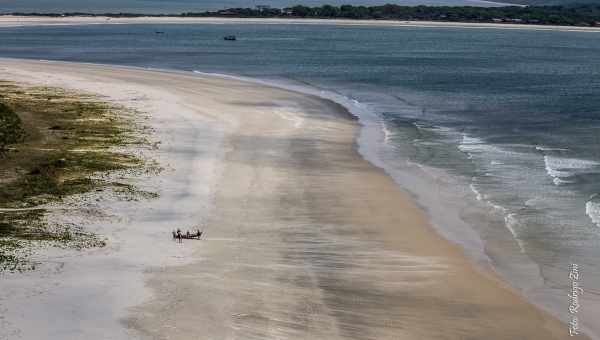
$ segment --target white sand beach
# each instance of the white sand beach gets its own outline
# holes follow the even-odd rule
[[[559,26],[551,25],[541,25],[497,23],[475,23],[428,21],[371,20],[327,19],[244,18],[192,17],[145,17],[123,18],[113,18],[100,16],[92,17],[86,16],[52,17],[1,15],[0,20],[0,27],[34,26],[51,25],[80,25],[103,24],[289,24],[322,25],[365,26],[394,27],[427,27],[438,28],[513,29],[540,30],[586,32],[600,32],[600,27]]]
[[[44,263],[33,272],[2,274],[0,296],[0,339],[291,339],[468,339],[545,340],[570,338],[567,326],[529,303],[490,273],[480,271],[466,258],[460,248],[437,235],[423,212],[383,171],[362,159],[355,147],[359,125],[343,107],[320,98],[236,80],[182,73],[97,65],[0,59],[0,79],[81,90],[99,95],[118,104],[144,112],[159,144],[154,156],[165,169],[160,175],[138,178],[136,184],[158,191],[160,198],[144,202],[116,202],[106,199],[91,203],[114,218],[109,222],[79,215],[78,211],[57,212],[56,218],[80,218],[90,229],[108,238],[107,247],[87,251],[43,249],[33,255]],[[203,240],[174,243],[169,232],[176,227],[188,228],[200,224],[205,232]]]

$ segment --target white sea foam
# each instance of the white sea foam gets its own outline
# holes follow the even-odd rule
[[[419,122],[413,122],[413,124],[416,128],[421,129],[428,129],[428,126],[425,125]]]
[[[516,214],[512,213],[506,215],[504,219],[506,227],[510,231],[517,243],[519,247],[521,252],[523,253],[525,252],[522,240],[519,237],[517,232],[515,228],[519,227],[520,223],[516,217]]]
[[[463,134],[463,136],[461,144],[466,145],[482,144],[485,142],[479,138],[469,136],[465,134]]]
[[[489,204],[495,209],[498,211],[503,212],[501,213],[506,213],[507,209],[502,206],[501,206],[493,203],[489,201],[488,200],[488,204]]]
[[[422,130],[433,131],[439,133],[448,135],[449,134],[454,136],[457,132],[451,128],[447,127],[423,124],[418,122],[414,122],[413,125]]]
[[[599,198],[597,193],[586,203],[586,214],[589,216],[593,223],[600,227],[600,196]]]
[[[544,152],[547,151],[568,151],[568,149],[566,148],[557,148],[541,146],[539,146],[539,145],[535,147],[536,150]]]
[[[471,137],[465,134],[462,135],[462,140],[458,146],[459,150],[460,150],[468,155],[471,160],[472,156],[471,153],[474,152],[479,152],[484,151],[481,149],[485,148],[485,145],[481,139],[477,138]]]
[[[553,179],[553,183],[557,186],[563,185],[566,184],[575,183],[575,181],[567,180],[559,178],[561,177],[556,177],[554,178]]]
[[[558,185],[570,182],[564,179],[570,177],[583,170],[591,169],[599,165],[600,163],[594,161],[572,158],[562,158],[545,155],[544,158],[545,168],[548,175],[552,177],[555,184]]]
[[[392,138],[393,134],[388,128],[386,123],[383,119],[381,122],[384,135],[384,142],[387,144],[391,138]]]
[[[476,199],[479,201],[482,201],[484,197],[483,196],[476,188],[474,184],[472,182],[469,186],[472,192],[476,195]]]
[[[479,191],[474,183],[470,183],[469,187],[474,194],[475,194],[478,201],[482,201],[486,203],[494,209],[499,212],[506,215],[507,209],[504,207],[494,203],[487,199],[487,196]],[[514,236],[515,235],[513,231],[511,229],[511,234],[512,232]]]
[[[485,142],[485,141],[479,138],[470,136],[463,133],[461,142],[458,146],[459,150],[465,153],[470,158],[472,158],[473,154],[483,154],[481,153],[490,154],[498,153],[501,154],[518,154],[515,152],[509,151]]]

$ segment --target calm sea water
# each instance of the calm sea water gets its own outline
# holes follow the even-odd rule
[[[358,5],[382,5],[388,3],[393,3],[405,5],[472,6],[498,6],[493,2],[474,0],[105,0],[101,1],[93,0],[55,0],[51,1],[29,0],[20,0],[16,1],[6,0],[0,0],[0,13],[7,12],[44,12],[48,13],[77,12],[98,13],[117,12],[152,13],[179,13],[193,11],[217,10],[226,8],[245,7],[253,7],[257,5],[266,5],[279,8],[301,4],[311,6],[319,6],[324,4],[339,5],[347,4]]]
[[[362,153],[375,163],[382,166],[406,189],[412,192],[431,214],[443,234],[462,244],[470,254],[481,257],[530,298],[564,319],[568,318],[569,267],[573,262],[580,265],[585,293],[582,303],[584,327],[599,332],[590,315],[600,313],[600,34],[550,31],[451,28],[402,28],[287,25],[222,24],[218,25],[101,25],[74,27],[0,28],[0,56],[90,62],[229,74],[256,78],[317,93],[340,101],[360,116],[364,126],[360,140]],[[236,33],[238,42],[225,42],[221,37]],[[165,31],[164,35],[153,34],[156,30]]]

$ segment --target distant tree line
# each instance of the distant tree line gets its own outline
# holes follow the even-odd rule
[[[78,13],[49,14],[33,13],[11,13],[17,15],[62,16],[75,16],[79,15],[92,16],[127,17],[154,16],[201,17],[270,18],[299,18],[348,19],[397,20],[432,21],[488,23],[515,23],[549,25],[584,26],[600,26],[600,5],[593,4],[562,6],[516,6],[494,7],[454,6],[404,6],[389,4],[380,6],[357,6],[347,5],[337,6],[325,5],[317,7],[310,7],[299,5],[282,9],[265,6],[258,6],[254,8],[232,8],[224,10],[175,14],[148,15],[132,13],[110,13],[100,14]]]

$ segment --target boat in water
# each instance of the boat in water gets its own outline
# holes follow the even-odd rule
[[[236,36],[234,35],[227,35],[229,36],[225,36],[224,39],[225,40],[229,41],[233,41],[237,40]]]

